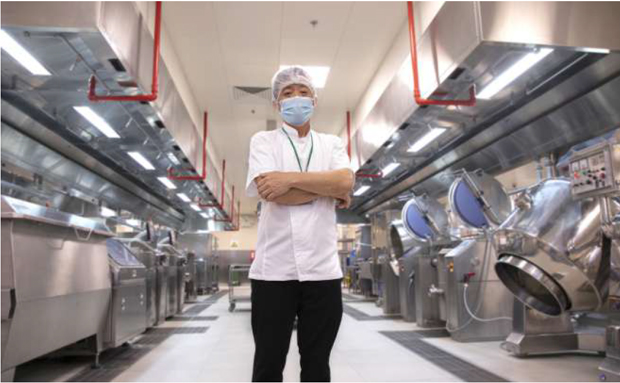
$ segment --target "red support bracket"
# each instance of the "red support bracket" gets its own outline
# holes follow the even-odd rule
[[[207,204],[200,202],[198,204],[199,207],[209,208],[213,208],[224,209],[224,202],[225,192],[224,188],[225,184],[225,178],[226,160],[224,159],[222,163],[222,173],[221,194],[221,200],[219,203],[211,204]]]
[[[234,208],[235,186],[233,184],[232,189],[231,205],[230,208],[229,217],[225,219],[222,219],[214,218],[215,222],[222,222],[233,223],[234,209]],[[222,198],[222,207],[224,202]]]
[[[347,111],[346,114],[347,131],[348,143],[347,149],[349,158],[351,161],[351,128],[350,111]]]
[[[240,228],[240,224],[241,206],[241,200],[239,199],[237,207],[237,217],[236,230],[237,232]]]
[[[383,178],[383,173],[384,172],[380,171],[374,174],[356,173],[355,176],[357,178],[373,178],[371,179],[379,178]]]
[[[156,1],[155,27],[154,36],[153,59],[152,87],[151,94],[142,95],[126,96],[100,95],[96,95],[96,79],[94,75],[90,76],[89,85],[88,99],[93,102],[104,101],[127,101],[150,102],[155,101],[158,96],[158,81],[160,56],[161,30],[161,17],[162,1]]]
[[[239,231],[240,227],[240,210],[241,212],[240,205],[241,207],[241,202],[239,199],[237,202],[236,220],[231,214],[231,219],[232,229],[229,231]]]
[[[203,119],[203,146],[202,169],[202,175],[191,176],[187,175],[175,175],[172,168],[168,168],[167,173],[168,179],[173,180],[193,180],[202,181],[206,180],[207,174],[207,147],[208,125],[208,113],[205,111]]]
[[[413,8],[413,4],[412,0],[407,2],[408,11],[409,31],[411,55],[413,73],[414,91],[414,96],[415,102],[419,105],[429,105],[476,106],[476,94],[474,85],[471,86],[469,90],[469,99],[447,100],[437,100],[425,99],[421,97],[420,91],[418,70],[417,57],[417,47],[415,31],[415,25]]]

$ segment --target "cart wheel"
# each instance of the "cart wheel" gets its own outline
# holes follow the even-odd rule
[[[234,311],[236,306],[235,303],[230,303],[229,308],[229,312],[233,312]]]
[[[599,376],[599,380],[602,382],[606,381],[607,379],[606,375],[604,374],[600,374]]]

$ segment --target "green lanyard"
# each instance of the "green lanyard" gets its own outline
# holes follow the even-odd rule
[[[286,132],[284,128],[282,128],[282,130],[287,137],[292,147],[299,166],[300,172],[304,172],[302,166],[298,153],[295,146],[287,132]],[[311,132],[307,133],[310,135],[311,139],[311,147],[306,166],[306,168],[305,172],[307,172],[309,167],[310,162],[313,152],[313,138]]]

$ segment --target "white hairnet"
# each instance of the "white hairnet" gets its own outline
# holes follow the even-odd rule
[[[316,97],[316,91],[311,77],[308,72],[299,66],[293,66],[279,70],[272,79],[272,100],[276,102],[283,89],[292,84],[298,84],[307,86],[311,91],[314,97]]]

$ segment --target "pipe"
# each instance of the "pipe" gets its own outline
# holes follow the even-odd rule
[[[551,179],[557,178],[557,175],[555,155],[552,153],[550,153],[547,158],[548,158],[547,171],[547,177]]]
[[[215,204],[206,204],[199,201],[198,205],[199,207],[214,208],[218,208],[222,210],[224,210],[224,200],[225,192],[224,188],[225,184],[225,173],[226,163],[225,158],[222,163],[222,176],[221,191],[222,189],[221,196],[221,200],[218,204],[217,200]]]
[[[226,162],[224,158],[222,165],[222,172],[221,191],[221,202],[220,204],[222,208],[222,210],[224,209],[225,195],[225,176]]]
[[[91,102],[106,101],[127,101],[152,102],[156,100],[158,96],[158,81],[159,71],[160,53],[161,31],[161,15],[162,1],[156,1],[155,27],[154,36],[153,59],[153,66],[152,81],[151,94],[128,96],[96,95],[96,79],[94,75],[89,78],[89,87],[88,98]]]
[[[229,217],[227,218],[220,219],[216,217],[214,218],[215,222],[227,222],[232,224],[233,223],[234,211],[234,203],[235,191],[235,187],[233,184],[232,189],[231,206],[230,208]],[[224,200],[222,200],[222,205],[223,207]]]
[[[237,219],[236,230],[237,232],[240,228],[240,221],[241,211],[240,207],[241,205],[241,201],[239,198],[237,209]]]
[[[536,169],[536,182],[539,183],[543,181],[544,179],[543,173],[542,158],[539,158],[537,162]]]
[[[348,147],[347,147],[349,159],[351,160],[351,135],[350,116],[350,111],[347,111],[346,114],[347,133],[348,141]]]
[[[355,176],[357,178],[373,178],[371,179],[378,178],[383,178],[383,173],[380,169],[380,171],[374,174],[356,173]]]
[[[206,180],[207,174],[206,167],[207,169],[207,146],[208,124],[208,113],[204,111],[203,122],[203,145],[202,168],[202,175],[191,176],[183,175],[173,175],[173,168],[168,168],[167,175],[168,179],[173,180],[193,180],[202,181]]]
[[[414,96],[415,102],[419,105],[442,105],[446,106],[450,105],[455,106],[476,106],[476,97],[475,86],[472,85],[469,89],[469,99],[441,100],[437,100],[425,99],[421,97],[420,93],[417,58],[417,45],[415,33],[415,25],[413,9],[413,4],[412,0],[407,2],[408,11],[409,31],[411,55],[413,73],[414,89]]]

